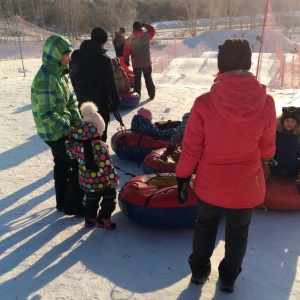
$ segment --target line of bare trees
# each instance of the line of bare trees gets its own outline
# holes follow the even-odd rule
[[[0,17],[4,18],[18,15],[28,21],[46,29],[64,34],[73,38],[77,35],[90,32],[93,27],[103,27],[111,34],[122,25],[130,31],[133,20],[140,20],[143,22],[149,22],[175,20],[188,20],[190,33],[193,37],[197,32],[198,25],[197,20],[202,19],[210,20],[210,29],[218,29],[218,26],[225,26],[230,27],[238,18],[241,30],[245,26],[254,28],[262,25],[263,16],[265,12],[267,0],[157,0],[0,0]],[[274,12],[276,12],[276,22],[288,30],[299,25],[300,0],[270,0]],[[213,21],[222,18],[224,19],[223,25]],[[246,23],[244,16],[249,17]]]

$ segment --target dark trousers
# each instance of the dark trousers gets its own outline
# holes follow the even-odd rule
[[[222,282],[230,285],[233,284],[241,271],[242,262],[246,251],[248,238],[248,230],[254,208],[249,208],[247,209],[226,209],[225,247],[225,255],[219,266],[219,275],[222,280]],[[200,199],[198,199],[198,212],[193,239],[193,251],[189,260],[190,265],[193,276],[200,277],[204,275],[210,268],[210,259],[214,250],[217,232],[220,218],[223,208],[208,204]]]
[[[82,207],[82,203],[84,192],[79,186],[78,179],[78,165],[77,160],[69,158],[66,151],[65,142],[65,138],[62,138],[56,141],[46,141],[46,143],[51,149],[53,157],[54,163],[54,175],[56,198],[56,205],[59,210],[73,210],[77,211]]]
[[[141,68],[135,68],[133,69],[134,75],[134,92],[137,92],[140,96],[141,94],[141,85],[142,87],[141,78],[143,72],[143,74],[147,91],[150,98],[150,99],[154,99],[155,95],[155,86],[153,82],[152,75],[152,67],[150,64],[149,66]]]
[[[96,192],[87,192],[86,194],[85,209],[85,219],[93,219],[97,217],[98,209],[99,209],[99,205],[100,203],[100,208],[98,216],[98,220],[103,219],[110,219],[112,213],[115,209],[116,205],[116,189],[114,188],[109,188],[102,191]],[[101,200],[102,197],[102,202]]]

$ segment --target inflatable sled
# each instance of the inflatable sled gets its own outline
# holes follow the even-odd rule
[[[143,165],[143,169],[144,173],[149,174],[156,173],[173,172],[175,171],[175,167],[179,159],[180,154],[180,150],[179,149],[165,157],[165,154],[166,148],[162,148],[160,149],[154,150],[147,155],[144,160]]]
[[[197,197],[191,188],[188,189],[188,199],[186,203],[180,204],[177,200],[177,183],[175,173],[162,173],[160,174],[146,174],[134,177],[125,183],[121,189],[118,196],[118,203],[121,210],[129,219],[137,223],[144,225],[161,228],[193,228],[197,215]]]
[[[119,109],[127,109],[136,107],[139,103],[140,101],[140,97],[138,93],[134,92],[131,92],[127,93],[119,93],[119,94],[121,98],[120,104],[118,108]]]
[[[300,186],[299,179],[295,178],[288,178],[270,175],[266,177],[266,193],[264,201],[262,207],[266,209],[281,210],[300,210]]]
[[[169,139],[167,140],[156,139],[150,136],[141,133],[137,133],[130,130],[121,130],[114,134],[111,138],[111,146],[113,150],[118,156],[121,159],[133,161],[139,164],[143,162],[144,158],[152,151],[160,148],[167,147],[169,143]]]

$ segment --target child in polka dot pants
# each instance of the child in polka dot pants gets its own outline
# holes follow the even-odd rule
[[[77,160],[79,164],[79,185],[86,192],[85,211],[85,227],[91,227],[95,226],[108,229],[115,229],[116,224],[110,220],[112,213],[115,209],[116,205],[116,188],[119,183],[119,177],[113,165],[109,152],[108,147],[104,142],[100,140],[105,127],[104,121],[98,112],[97,106],[92,102],[85,102],[80,106],[80,111],[83,117],[82,122],[74,127],[72,138],[66,141],[67,152],[70,157]]]

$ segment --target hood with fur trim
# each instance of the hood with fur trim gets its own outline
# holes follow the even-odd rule
[[[283,133],[284,132],[289,133],[289,131],[285,130],[285,129],[282,124],[281,119],[281,117],[279,117],[278,119],[277,117],[276,131]],[[293,129],[291,133],[295,135],[300,135],[300,124],[297,124],[295,128]]]

